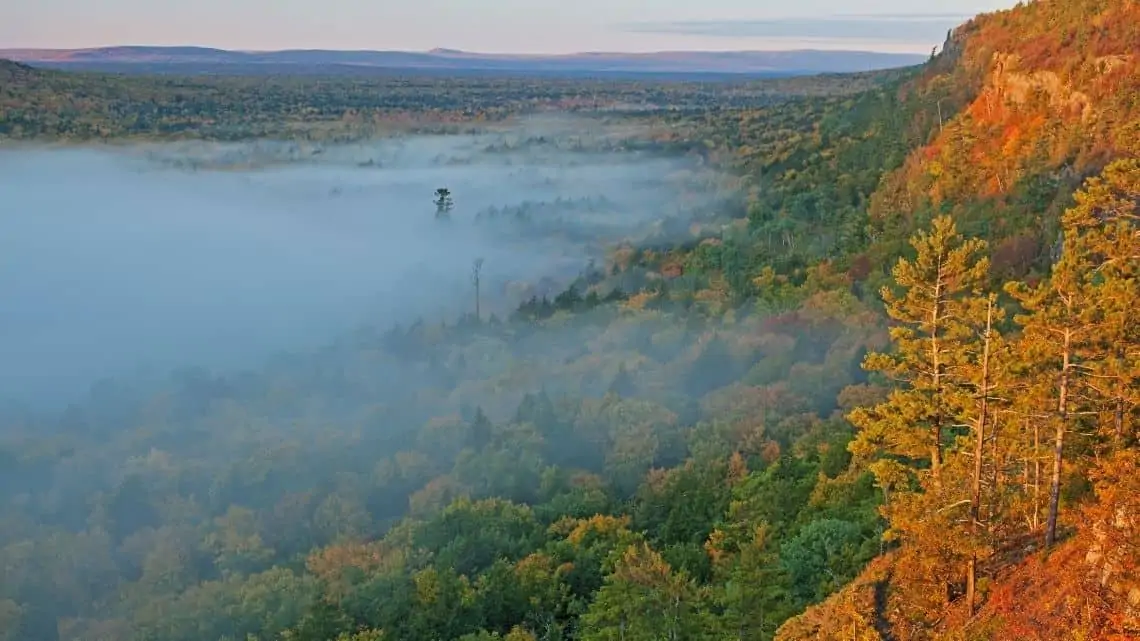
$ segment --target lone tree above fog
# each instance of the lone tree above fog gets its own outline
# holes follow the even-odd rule
[[[436,219],[446,219],[450,217],[450,213],[454,206],[454,202],[450,190],[446,188],[440,188],[436,190],[436,197],[434,201],[436,208]]]

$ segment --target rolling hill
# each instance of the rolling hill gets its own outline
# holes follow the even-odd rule
[[[557,55],[486,54],[438,48],[427,52],[381,51],[293,50],[263,52],[237,51],[198,47],[122,46],[76,50],[20,49],[0,50],[0,57],[40,66],[67,69],[127,72],[226,73],[258,74],[300,71],[345,74],[359,74],[384,70],[409,70],[435,72],[490,72],[548,74],[713,74],[792,75],[839,72],[855,72],[913,65],[923,61],[924,56],[860,51],[772,51],[617,53],[603,52]]]

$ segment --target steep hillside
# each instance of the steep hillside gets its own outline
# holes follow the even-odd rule
[[[1140,63],[1135,44],[1140,41],[1140,5],[1129,0],[1074,0],[1070,2],[1032,2],[1008,11],[980,16],[953,31],[940,54],[921,67],[857,95],[838,96],[784,106],[713,110],[700,119],[680,115],[670,120],[676,137],[710,150],[715,161],[734,166],[748,178],[747,224],[724,238],[722,244],[672,256],[698,281],[724,282],[734,301],[772,297],[777,289],[768,286],[776,276],[794,287],[805,282],[814,266],[822,264],[849,277],[858,292],[874,292],[889,280],[894,258],[908,251],[907,239],[941,213],[952,215],[961,231],[988,241],[994,282],[1046,273],[1057,245],[1061,216],[1079,185],[1115,158],[1140,156]]]
[[[788,621],[780,630],[776,641],[877,641],[919,639],[954,641],[990,639],[1022,639],[1028,641],[1057,641],[1071,639],[1126,641],[1140,636],[1140,521],[1135,516],[1140,506],[1140,461],[1134,451],[1104,463],[1097,476],[1099,501],[1086,508],[1075,535],[1049,552],[1040,551],[1039,542],[1027,537],[1012,542],[991,559],[992,580],[984,587],[989,600],[971,617],[962,601],[950,606],[927,628],[906,617],[906,593],[898,589],[899,577],[906,572],[895,553],[873,560],[859,577],[821,604]]]
[[[973,342],[947,372],[962,375],[958,400],[947,400],[943,381],[930,388],[921,369],[907,368],[924,361],[910,340],[919,335],[938,337],[937,328],[909,323],[914,288],[906,299],[885,294],[896,328],[896,353],[865,365],[892,380],[898,397],[849,415],[858,432],[851,448],[856,469],[870,469],[889,499],[881,511],[891,525],[884,540],[890,552],[872,562],[860,577],[824,602],[781,626],[781,640],[1140,639],[1140,509],[1134,441],[1138,410],[1134,322],[1128,317],[1140,297],[1135,286],[1140,257],[1135,229],[1140,204],[1140,4],[1131,0],[1033,1],[1012,10],[976,18],[953,33],[943,52],[919,76],[900,86],[901,101],[922,100],[939,118],[927,143],[916,146],[898,169],[888,172],[869,199],[869,245],[852,263],[893,266],[897,256],[918,253],[917,272],[896,271],[892,289],[920,287],[923,253],[942,242],[939,229],[913,240],[913,250],[903,240],[938,216],[950,215],[958,230],[989,244],[960,244],[958,260],[976,251],[990,260],[974,259],[939,269],[959,270],[947,282],[957,288],[982,272],[992,288],[1021,277],[1041,286],[1006,285],[1018,306],[1051,319],[1004,321],[999,307],[992,334],[987,320],[964,321]],[[939,428],[940,415],[960,424],[951,438],[928,432]],[[1056,506],[1046,520],[1050,474]],[[986,266],[975,273],[964,266],[973,260]],[[872,282],[886,274],[874,269],[867,271]],[[959,308],[957,321],[977,312]],[[992,352],[1000,365],[979,359]]]
[[[1114,157],[1140,155],[1140,19],[1140,4],[1130,0],[1043,0],[1024,4],[1012,10],[981,16],[955,30],[941,55],[908,90],[933,97],[941,121],[933,141],[913,151],[902,168],[888,176],[870,201],[872,235],[882,240],[876,255],[891,255],[904,234],[937,213],[952,213],[964,229],[993,241],[999,269],[1014,271],[1022,265],[1045,257],[1056,238],[1060,213],[1068,195],[1085,178],[1096,173]]]

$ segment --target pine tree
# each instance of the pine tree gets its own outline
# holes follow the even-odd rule
[[[1097,312],[1097,330],[1096,358],[1090,365],[1089,385],[1097,392],[1108,419],[1107,431],[1117,449],[1123,448],[1133,429],[1128,426],[1140,401],[1140,325],[1135,318],[1135,305],[1140,299],[1140,161],[1129,160],[1113,163],[1098,177],[1091,179],[1076,196],[1076,205],[1065,214],[1064,223],[1072,247],[1089,257],[1089,269],[1085,276],[1086,284],[1093,288],[1092,295]]]
[[[1052,407],[1040,407],[1041,413],[1032,420],[1046,417],[1053,432],[1053,446],[1049,498],[1046,521],[1045,546],[1051,547],[1056,539],[1066,439],[1073,418],[1078,386],[1082,383],[1092,335],[1096,328],[1092,294],[1087,278],[1093,267],[1086,245],[1078,241],[1074,228],[1068,227],[1061,258],[1053,267],[1050,278],[1033,287],[1020,283],[1010,283],[1006,289],[1028,313],[1019,315],[1015,319],[1023,328],[1021,346],[1022,356],[1027,362],[1027,375],[1039,377],[1039,384],[1045,391],[1044,401]]]
[[[716,595],[723,610],[721,621],[724,637],[745,640],[773,638],[779,623],[792,614],[795,608],[794,600],[786,588],[787,578],[781,566],[767,524],[754,528],[751,539],[742,541],[737,550],[722,550],[718,539],[723,539],[723,532],[716,530],[706,546],[714,560],[714,574],[721,584]]]
[[[711,622],[705,607],[703,594],[696,584],[684,574],[673,571],[660,555],[645,543],[629,546],[617,560],[612,573],[606,577],[605,584],[598,592],[594,601],[581,619],[582,627],[580,638],[586,641],[676,641],[698,638]]]
[[[470,430],[468,442],[469,446],[478,449],[484,448],[492,442],[494,427],[489,419],[483,411],[481,407],[478,407],[470,425]]]
[[[931,233],[921,232],[911,240],[917,254],[914,260],[900,259],[893,271],[895,282],[904,291],[900,296],[886,286],[881,292],[888,314],[897,323],[890,331],[895,353],[869,353],[864,363],[865,370],[881,372],[900,385],[884,403],[872,409],[856,409],[849,418],[860,431],[850,448],[854,454],[870,458],[885,454],[914,463],[929,462],[932,485],[941,487],[947,429],[953,425],[952,391],[963,383],[961,368],[968,357],[965,348],[974,334],[966,319],[977,306],[976,298],[985,281],[989,262],[983,255],[986,248],[984,241],[962,238],[949,216],[934,219]]]
[[[450,214],[454,207],[454,200],[450,190],[447,188],[440,188],[436,190],[436,196],[433,202],[436,207],[436,211],[435,215],[436,219],[441,219],[446,220],[450,218]]]
[[[1004,311],[998,306],[996,295],[992,294],[973,302],[984,304],[984,325],[979,328],[979,340],[980,350],[966,367],[968,385],[972,388],[965,396],[961,415],[971,429],[972,455],[969,519],[967,525],[973,548],[967,566],[967,590],[966,597],[968,610],[973,614],[976,601],[976,585],[979,550],[984,544],[978,539],[985,527],[982,510],[984,477],[986,466],[986,444],[996,440],[996,405],[999,400],[995,395],[1001,385],[999,361],[1004,357],[1002,341],[994,326],[1004,318]],[[991,454],[989,464],[994,467],[998,466],[997,457]]]
[[[898,324],[890,329],[894,354],[868,354],[864,366],[869,370],[881,372],[901,386],[877,407],[855,409],[848,418],[860,430],[849,448],[858,457],[875,460],[869,467],[891,502],[883,508],[892,526],[887,536],[904,539],[916,568],[916,580],[938,587],[936,599],[946,602],[950,597],[949,571],[964,567],[971,604],[978,554],[976,524],[980,517],[984,446],[992,418],[988,406],[993,390],[991,351],[994,342],[993,323],[1001,316],[993,298],[981,296],[989,268],[984,241],[963,238],[949,217],[935,218],[931,232],[921,232],[911,240],[917,254],[913,260],[900,259],[893,273],[901,295],[885,287],[882,293],[889,316]],[[950,432],[961,425],[973,431],[974,466],[969,466],[957,448]],[[921,492],[915,492],[909,478],[917,475]]]
[[[1021,403],[1028,406],[1024,413],[1033,437],[1034,462],[1026,461],[1025,478],[1033,477],[1035,515],[1040,473],[1036,452],[1042,419],[1052,431],[1052,455],[1044,542],[1050,547],[1056,540],[1060,507],[1061,485],[1069,434],[1089,415],[1109,416],[1103,430],[1118,450],[1124,447],[1138,400],[1140,326],[1134,319],[1136,301],[1140,299],[1140,232],[1136,229],[1140,220],[1140,162],[1122,161],[1113,164],[1075,195],[1076,204],[1063,218],[1063,248],[1048,280],[1032,287],[1017,282],[1006,287],[1028,313],[1016,317],[1023,330],[1020,353],[1026,378]]]

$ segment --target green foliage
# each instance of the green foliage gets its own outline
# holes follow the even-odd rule
[[[381,629],[386,638],[425,639],[519,632],[550,640],[581,637],[593,604],[631,546],[652,545],[652,562],[670,568],[644,602],[682,595],[677,630],[713,625],[729,611],[768,634],[794,610],[790,579],[774,546],[755,554],[747,550],[756,525],[766,521],[780,536],[797,532],[814,513],[859,521],[873,515],[874,489],[831,477],[842,473],[849,428],[803,414],[807,407],[833,407],[835,390],[856,380],[857,344],[874,344],[879,328],[849,323],[852,306],[811,304],[794,310],[823,335],[746,310],[724,319],[703,319],[684,330],[702,349],[678,349],[677,318],[657,311],[586,310],[570,319],[395,330],[387,337],[341,346],[335,357],[347,364],[384,350],[402,375],[353,366],[360,378],[338,377],[331,386],[307,366],[270,366],[245,398],[202,413],[199,395],[219,384],[188,377],[174,382],[168,398],[181,399],[144,419],[157,426],[149,438],[92,418],[86,423],[99,440],[63,431],[74,443],[72,468],[89,470],[92,511],[79,513],[79,527],[103,527],[78,534],[66,531],[64,505],[34,500],[19,518],[10,506],[0,523],[7,592],[31,638],[49,638],[56,616],[68,616],[76,639],[111,625],[137,630],[125,639],[238,638],[288,631],[296,641],[319,641]],[[494,346],[501,363],[541,375],[544,388],[501,386],[516,402],[510,406],[481,391],[486,370],[454,358],[455,353],[473,354],[479,342]],[[757,387],[732,383],[699,398],[687,394],[688,383],[727,359],[743,372],[773,352],[794,356],[766,361],[774,380]],[[327,420],[294,420],[282,431],[253,416],[304,415],[279,388],[304,389],[312,409],[325,394],[360,403],[361,413]],[[451,397],[425,395],[422,408],[411,402],[423,367],[448,367],[459,384]],[[781,384],[803,360],[844,363],[832,386]],[[624,367],[631,396],[607,393],[610,377],[582,386],[599,362],[616,374]],[[50,443],[28,434],[6,444],[24,460]],[[46,574],[33,569],[55,565],[60,547],[84,552],[83,561]],[[739,541],[715,561],[708,547],[719,531],[732,531]],[[98,466],[99,462],[123,454],[132,466],[121,477]],[[829,495],[858,497],[851,505],[812,499],[825,486]],[[609,615],[596,614],[590,632],[604,636]],[[236,419],[262,426],[260,434],[230,429]],[[175,455],[171,444],[187,443],[178,425],[199,435]],[[263,594],[274,581],[291,603]],[[763,578],[759,593],[744,587],[747,576]],[[400,413],[384,411],[401,400]]]
[[[434,560],[439,567],[450,568],[461,574],[471,576],[490,567],[499,559],[516,560],[535,550],[540,542],[541,529],[529,508],[514,505],[500,499],[489,499],[477,502],[461,499],[446,508],[443,512],[415,528],[412,545],[434,551]]]
[[[582,618],[582,629],[580,638],[586,641],[606,641],[699,638],[708,636],[711,619],[706,609],[705,598],[698,586],[683,573],[675,573],[664,560],[646,544],[630,546],[621,553],[612,573],[607,576],[593,603]]]
[[[781,546],[781,561],[789,577],[792,588],[792,596],[803,604],[821,600],[854,578],[875,552],[866,550],[868,538],[859,524],[836,519],[812,520]]]
[[[778,561],[775,544],[766,525],[759,525],[740,543],[737,555],[717,558],[717,578],[723,582],[723,588],[715,593],[723,612],[721,624],[725,632],[738,638],[771,639],[782,622],[798,608],[791,597],[790,577]]]

